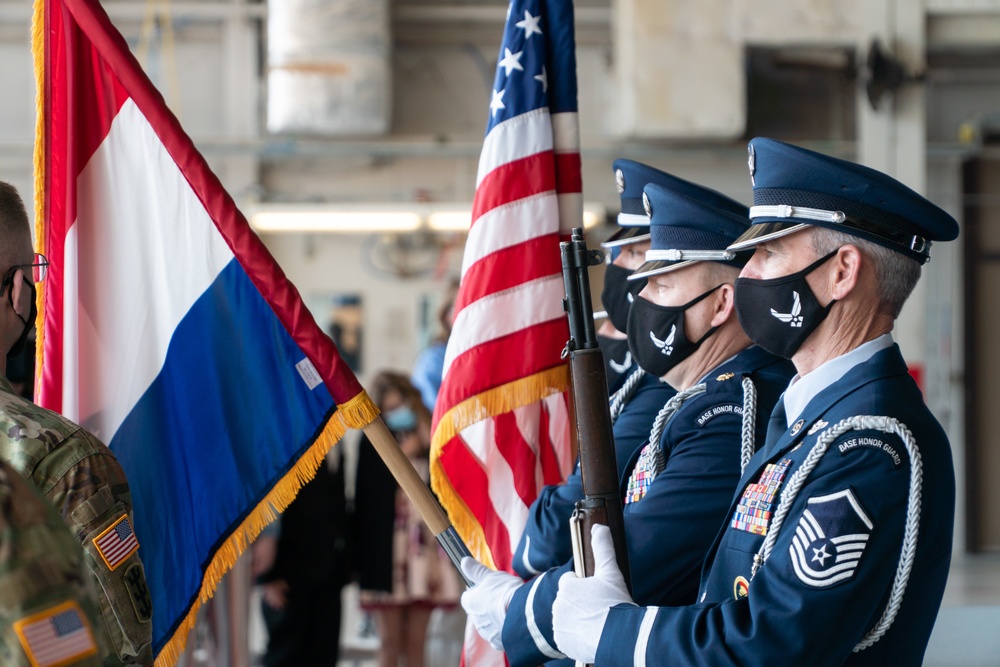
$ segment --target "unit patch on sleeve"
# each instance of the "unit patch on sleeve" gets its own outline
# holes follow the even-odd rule
[[[122,516],[93,540],[95,545],[108,568],[113,571],[133,553],[139,548],[139,544],[128,519],[124,513]]]
[[[876,436],[857,436],[843,441],[838,444],[838,450],[842,455],[858,448],[871,448],[880,450],[884,452],[891,458],[894,467],[899,467],[902,461],[900,455],[895,447],[889,443]]]
[[[796,575],[801,582],[811,587],[822,588],[850,579],[853,575],[864,551],[873,528],[873,524],[849,488],[833,494],[810,498],[799,520],[789,551],[792,565]]]
[[[98,652],[90,627],[76,602],[69,601],[15,622],[13,627],[32,667],[53,667],[57,665],[65,665]]]
[[[792,461],[786,458],[776,463],[768,464],[765,468],[757,482],[747,486],[739,502],[731,522],[732,528],[762,536],[766,536],[776,495]]]
[[[722,404],[713,407],[705,411],[702,415],[697,418],[697,422],[699,426],[703,426],[719,415],[726,414],[730,414],[743,415],[743,406],[735,404]]]

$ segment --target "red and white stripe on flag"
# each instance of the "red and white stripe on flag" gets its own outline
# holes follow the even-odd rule
[[[458,532],[477,560],[508,572],[531,505],[544,485],[562,483],[573,467],[568,404],[569,374],[561,353],[569,337],[564,311],[559,243],[582,218],[582,204],[572,3],[543,0],[514,0],[510,5],[493,88],[488,125],[478,171],[471,226],[464,253],[461,280],[433,423],[431,465],[432,486]],[[503,665],[505,660],[470,628],[466,634],[464,665]]]
[[[97,653],[97,648],[90,628],[77,602],[69,601],[15,622],[13,626],[23,649],[34,667],[53,667],[70,663]]]

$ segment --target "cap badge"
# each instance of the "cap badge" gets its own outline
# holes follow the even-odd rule
[[[615,173],[616,184],[619,194],[624,193],[625,189],[625,179],[623,171],[621,169],[617,169]]]
[[[755,185],[756,159],[755,154],[755,150],[753,144],[748,144],[748,167],[751,178],[751,182],[754,187]]]
[[[652,207],[648,197],[644,191],[642,200],[645,211],[648,217],[652,217]]]

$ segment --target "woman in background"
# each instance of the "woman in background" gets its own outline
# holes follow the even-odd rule
[[[415,508],[399,487],[367,439],[363,437],[358,461],[355,508],[357,559],[361,608],[374,616],[380,639],[379,667],[396,667],[404,655],[406,667],[423,667],[427,628],[432,610],[438,606],[455,606],[461,593],[458,575]],[[371,385],[371,394],[398,443],[425,482],[429,479],[430,415],[418,392],[404,375],[386,371],[377,375]]]

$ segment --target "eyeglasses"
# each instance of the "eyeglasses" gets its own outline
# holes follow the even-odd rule
[[[15,272],[20,269],[26,272],[30,268],[31,270],[32,282],[37,283],[42,282],[46,277],[49,265],[49,262],[43,254],[39,253],[34,253],[34,262],[30,264],[14,265],[9,268],[4,277],[3,284],[10,283]]]

